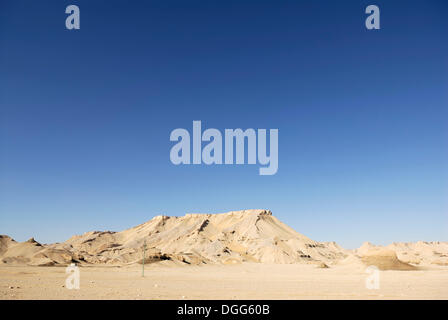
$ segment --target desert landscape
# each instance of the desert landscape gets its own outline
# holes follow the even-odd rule
[[[121,232],[96,231],[74,236],[62,243],[42,244],[32,238],[24,242],[17,242],[5,234],[0,236],[0,299],[448,299],[448,242],[393,243],[387,246],[376,246],[367,242],[355,250],[346,250],[334,242],[317,242],[297,232],[280,221],[268,210],[243,210],[219,214],[189,214],[179,217],[158,216],[145,223]],[[66,286],[66,266],[79,266],[81,288],[69,290]],[[373,266],[378,272],[378,287],[373,289],[365,285],[370,275],[367,270]],[[142,274],[143,260],[145,265],[144,278]]]

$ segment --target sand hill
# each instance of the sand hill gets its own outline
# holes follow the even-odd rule
[[[439,243],[395,244],[387,248],[378,247],[368,244],[353,252],[343,249],[334,242],[317,242],[297,232],[277,219],[267,210],[244,210],[218,214],[187,214],[181,217],[158,216],[145,223],[121,232],[104,232],[96,231],[74,236],[65,242],[48,245],[42,245],[33,239],[19,243],[7,236],[0,236],[0,262],[8,264],[21,264],[45,266],[64,265],[74,262],[82,264],[120,265],[142,263],[144,242],[146,245],[145,263],[149,263],[167,260],[177,263],[198,265],[203,264],[231,264],[245,262],[287,264],[296,263],[314,264],[324,267],[339,263],[376,265],[382,269],[412,270],[417,257],[421,259],[418,263],[427,264],[436,263],[443,264],[448,253],[448,243]]]
[[[359,256],[364,264],[369,265],[373,265],[377,267],[382,270],[414,270],[418,268],[408,263],[399,260],[397,256],[395,251],[387,248],[376,246],[366,242],[356,251]]]
[[[394,243],[387,246],[387,248],[394,251],[397,255],[399,259],[405,262],[410,263],[416,265],[428,265],[428,264],[444,266],[448,266],[448,242],[427,242],[420,241],[413,243]]]

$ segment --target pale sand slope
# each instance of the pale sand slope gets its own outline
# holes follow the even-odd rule
[[[301,264],[273,264],[245,263],[233,265],[219,265],[187,266],[168,261],[146,265],[145,279],[141,277],[141,266],[113,267],[80,267],[80,290],[69,290],[64,287],[66,276],[65,267],[0,266],[0,299],[216,299],[448,299],[448,271],[446,267],[435,267],[429,270],[405,271],[380,271],[380,290],[367,290],[365,284],[368,275],[362,270],[358,270],[350,266],[336,266],[326,269],[320,269],[313,265]]]
[[[74,262],[80,264],[125,265],[135,263],[141,263],[144,243],[147,243],[146,262],[154,262],[164,260],[178,261],[188,264],[229,264],[247,262],[274,263],[329,263],[347,256],[348,252],[334,243],[319,243],[297,232],[274,217],[269,210],[245,210],[218,214],[188,214],[182,217],[158,216],[145,223],[130,229],[119,232],[88,232],[82,235],[72,237],[64,243],[47,245],[42,245],[31,239],[26,242],[18,243],[6,236],[2,236],[0,259],[0,263],[11,264],[21,264],[45,266],[56,265],[64,265]]]
[[[319,264],[324,263],[328,265],[349,263],[375,265],[382,269],[412,270],[416,266],[448,266],[448,242],[395,243],[385,248],[366,243],[356,251],[345,250],[334,242],[317,242],[297,232],[274,217],[269,210],[244,210],[219,214],[188,214],[182,217],[158,216],[143,224],[120,232],[105,232],[95,231],[72,237],[64,243],[43,245],[32,239],[19,243],[7,236],[0,236],[0,264],[47,266],[75,263],[82,265],[126,265],[142,262],[143,244],[147,243],[146,263],[168,260],[196,265],[209,264],[229,264],[249,262],[288,264],[292,263]]]
[[[448,266],[448,242],[427,242],[420,241],[413,243],[394,243],[386,247],[396,252],[398,258],[404,262],[411,263],[417,265],[426,265],[430,264],[435,265]]]
[[[420,267],[429,268],[433,266],[448,266],[448,242],[426,242],[421,241],[414,243],[394,243],[385,247],[383,246],[376,246],[368,242],[366,242],[359,248],[354,251],[355,256],[359,257],[364,264],[370,265],[374,265],[384,270],[414,270]]]

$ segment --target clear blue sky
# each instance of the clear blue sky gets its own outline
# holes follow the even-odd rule
[[[251,208],[265,208],[298,231],[318,241],[336,241],[346,247],[357,247],[364,241],[385,244],[395,241],[448,240],[448,1],[250,1],[246,0],[178,1],[31,1],[9,0],[0,3],[0,232],[21,241],[33,236],[40,242],[64,241],[72,235],[92,230],[121,230],[146,221],[159,214],[182,215],[188,212],[212,213]],[[191,129],[193,120],[201,120],[207,128],[279,128],[279,170],[275,176],[258,176],[258,165],[230,166],[175,166],[169,161],[170,132],[177,127]],[[364,27],[365,7],[375,3],[381,8],[381,30],[369,31]],[[77,4],[81,11],[81,31],[65,30],[65,6]]]

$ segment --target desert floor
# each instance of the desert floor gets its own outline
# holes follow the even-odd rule
[[[80,290],[65,288],[65,281],[68,275],[63,267],[0,266],[0,299],[215,299],[448,299],[448,267],[414,271],[380,271],[380,289],[366,289],[366,279],[369,275],[361,269],[344,266],[333,266],[327,269],[320,269],[313,265],[288,264],[284,265],[274,265],[250,263],[235,265],[182,266],[159,263],[145,266],[145,278],[141,273],[141,266],[111,267],[80,267]]]

